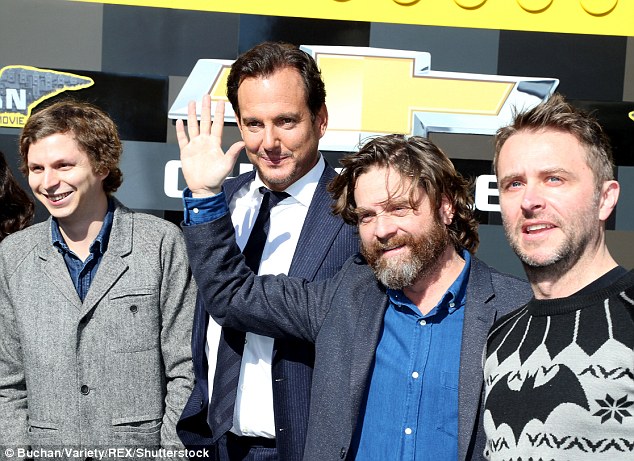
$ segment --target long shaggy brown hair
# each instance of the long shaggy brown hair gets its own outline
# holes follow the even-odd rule
[[[474,216],[474,204],[472,192],[473,185],[459,174],[450,160],[437,146],[426,138],[416,136],[388,135],[371,139],[356,153],[349,154],[340,160],[344,170],[330,183],[329,190],[334,199],[333,212],[341,217],[348,224],[358,224],[355,209],[354,190],[358,177],[374,166],[394,169],[403,178],[412,178],[412,183],[409,193],[412,206],[416,206],[416,192],[421,186],[438,211],[444,197],[450,202],[454,210],[453,221],[447,228],[451,240],[457,251],[465,249],[475,254],[480,240],[477,231],[478,224]]]

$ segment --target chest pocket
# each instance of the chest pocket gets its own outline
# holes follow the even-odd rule
[[[153,287],[138,287],[131,289],[124,289],[111,292],[109,296],[110,312],[114,317],[112,322],[113,328],[113,349],[117,352],[136,352],[157,348],[160,340],[160,311],[158,290]]]

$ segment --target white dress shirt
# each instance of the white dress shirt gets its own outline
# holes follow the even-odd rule
[[[231,431],[239,435],[275,438],[271,368],[274,339],[247,332],[245,346],[243,354],[234,413],[234,424]],[[307,213],[319,180],[325,168],[325,160],[320,156],[318,163],[305,175],[285,190],[290,195],[271,210],[269,233],[264,247],[258,274],[287,274],[291,264],[295,250]],[[258,189],[265,185],[256,173],[255,179],[234,194],[229,207],[238,245],[242,250],[246,244],[260,207],[262,196]],[[208,377],[210,400],[213,392],[213,385],[221,327],[210,317],[206,340],[206,350],[209,368]]]

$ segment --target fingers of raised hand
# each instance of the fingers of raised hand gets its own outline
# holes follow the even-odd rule
[[[216,104],[213,121],[210,132],[211,135],[221,139],[224,126],[224,101],[220,100]]]
[[[188,106],[187,129],[190,139],[194,137],[199,135],[199,127],[197,118],[196,107],[196,101],[189,101]]]
[[[176,122],[176,136],[178,143],[179,147],[181,150],[186,147],[189,141],[187,134],[186,134],[183,120],[179,119]]]
[[[206,135],[210,134],[211,127],[212,123],[211,118],[211,99],[209,94],[204,94],[202,100],[202,105],[200,127],[200,134]]]

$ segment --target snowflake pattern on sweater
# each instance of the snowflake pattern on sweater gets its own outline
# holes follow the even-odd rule
[[[634,460],[634,270],[607,287],[587,294],[558,299],[532,300],[522,308],[496,322],[489,335],[484,366],[486,393],[484,424],[487,437],[485,456],[492,461]]]

